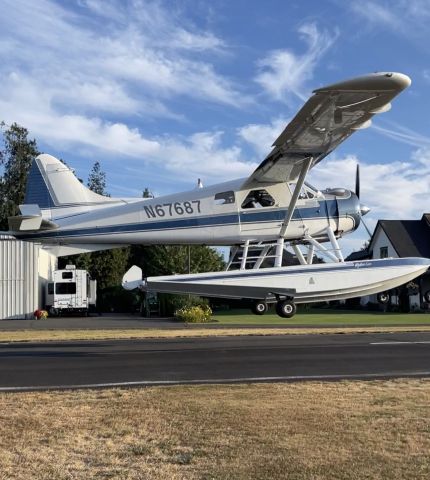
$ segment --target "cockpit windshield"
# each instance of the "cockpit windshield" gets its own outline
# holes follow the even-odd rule
[[[306,182],[304,182],[299,194],[299,199],[310,199],[314,198],[318,196],[318,190],[310,184]],[[290,189],[291,193],[293,193],[296,187],[296,183],[293,182],[288,184]]]

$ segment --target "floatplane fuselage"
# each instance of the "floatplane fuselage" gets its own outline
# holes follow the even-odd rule
[[[266,183],[248,188],[243,188],[246,178],[156,198],[118,199],[98,198],[79,183],[69,169],[57,159],[48,155],[41,155],[36,160],[30,173],[29,186],[25,203],[37,205],[41,212],[27,210],[27,219],[30,228],[34,228],[33,222],[41,215],[43,220],[38,230],[26,231],[21,229],[12,233],[19,239],[40,242],[46,246],[61,247],[67,254],[73,246],[88,249],[113,245],[130,244],[187,244],[230,245],[241,244],[247,241],[256,242],[276,240],[289,208],[296,184],[290,182],[270,184]],[[359,225],[363,209],[355,192],[339,188],[319,191],[305,182],[301,188],[292,216],[283,238],[291,241],[300,241],[305,233],[322,242],[327,241],[327,227],[331,228],[337,236],[354,231]],[[68,192],[75,193],[67,198]],[[75,182],[74,189],[69,188]]]

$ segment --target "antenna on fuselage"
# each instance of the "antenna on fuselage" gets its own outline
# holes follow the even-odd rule
[[[197,189],[199,189],[203,188],[203,184],[200,178],[198,178],[197,185]]]

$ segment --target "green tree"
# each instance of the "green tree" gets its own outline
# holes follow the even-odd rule
[[[1,121],[0,128],[2,133],[3,147],[0,151],[0,165],[2,168],[2,173],[0,177],[0,230],[8,230],[8,217],[19,214],[19,204],[22,204],[25,196],[27,177],[33,160],[39,153],[36,140],[28,138],[29,133],[27,129],[15,123],[9,126]]]
[[[88,178],[88,187],[94,192],[101,195],[110,196],[105,192],[106,186],[106,174],[101,169],[100,162],[96,161],[93,166]]]
[[[131,248],[131,252],[129,265],[135,264],[140,266],[143,270],[145,276],[151,276],[175,274],[195,273],[222,270],[225,266],[222,256],[217,251],[210,247],[198,245],[187,246],[185,245],[178,246],[166,245],[157,245],[141,247],[135,246]]]
[[[142,197],[145,198],[153,198],[154,196],[151,192],[148,187],[145,187],[144,192],[143,190]]]

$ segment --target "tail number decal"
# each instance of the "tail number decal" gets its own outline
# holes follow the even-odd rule
[[[174,216],[190,215],[194,213],[201,213],[200,204],[200,200],[195,200],[191,201],[179,202],[159,204],[148,206],[144,206],[145,212],[148,218],[153,218],[169,216],[171,217]]]

